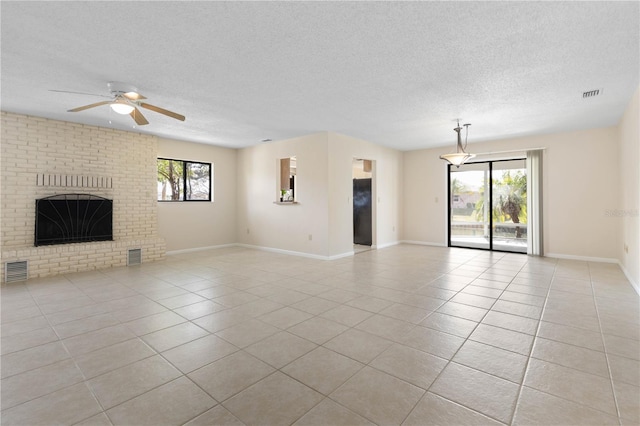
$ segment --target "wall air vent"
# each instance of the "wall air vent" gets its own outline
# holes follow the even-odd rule
[[[140,249],[129,249],[128,252],[127,260],[127,264],[128,266],[139,265],[142,263],[142,250]]]
[[[586,99],[587,98],[591,98],[597,96],[601,94],[603,90],[601,89],[594,89],[596,90],[587,91],[583,92],[582,97]]]
[[[5,283],[23,281],[27,280],[28,276],[28,261],[18,261],[14,262],[5,262]]]

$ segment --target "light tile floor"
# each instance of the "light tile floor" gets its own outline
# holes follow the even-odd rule
[[[240,248],[219,249],[170,257],[160,262],[29,281],[2,287],[1,421],[3,425],[73,424],[92,425],[226,424],[298,425],[559,424],[640,424],[640,327],[638,296],[616,265],[528,257],[524,255],[406,245],[400,245],[333,261],[320,261]]]

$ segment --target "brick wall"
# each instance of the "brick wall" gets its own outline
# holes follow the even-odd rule
[[[161,259],[165,253],[165,243],[158,235],[156,179],[157,137],[3,112],[1,116],[1,158],[0,219],[2,275],[6,261],[29,260],[29,278],[33,278],[121,265],[126,265],[126,253],[129,248],[142,248],[143,262]],[[35,217],[35,199],[63,193],[93,194],[113,200],[113,242],[84,243],[34,247]],[[43,184],[37,180],[38,174],[111,178],[112,187],[98,186],[90,188],[50,184]]]

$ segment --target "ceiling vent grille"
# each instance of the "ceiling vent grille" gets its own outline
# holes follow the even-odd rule
[[[142,263],[142,251],[139,247],[138,249],[130,249],[128,250],[127,263],[128,266],[139,265]]]
[[[5,262],[5,282],[8,283],[27,280],[28,276],[28,261],[18,261],[14,262]]]
[[[587,91],[583,92],[582,96],[584,99],[594,97],[599,95],[602,91],[602,89],[594,89],[596,90]]]

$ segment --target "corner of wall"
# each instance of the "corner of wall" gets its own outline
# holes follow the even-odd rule
[[[618,125],[620,203],[612,213],[620,222],[619,230],[621,243],[619,250],[619,261],[621,268],[638,293],[640,294],[640,227],[639,223],[640,217],[640,172],[638,166],[640,162],[640,86],[630,100],[623,116]]]

